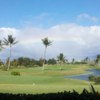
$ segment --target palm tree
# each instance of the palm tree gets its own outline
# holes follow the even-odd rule
[[[84,60],[84,61],[87,65],[89,61],[89,57],[86,57]]]
[[[1,39],[0,42],[0,52],[3,48],[3,45]]]
[[[63,53],[60,53],[57,57],[58,62],[60,65],[61,66],[64,62],[65,64],[65,57]],[[60,67],[60,69],[61,69],[61,68]]]
[[[95,63],[96,65],[100,65],[100,54],[98,54],[96,58]]]
[[[42,39],[42,43],[44,44],[45,48],[44,54],[44,58],[42,59],[44,59],[43,64],[43,69],[44,71],[44,66],[45,62],[46,54],[47,47],[51,45],[52,43],[53,42],[49,40],[47,36],[46,38]]]
[[[4,41],[3,41],[5,45],[9,46],[10,50],[10,54],[8,59],[9,61],[8,62],[8,66],[7,70],[9,70],[10,64],[11,54],[11,50],[12,46],[16,44],[17,43],[19,42],[15,40],[17,39],[11,35],[10,36],[9,34],[7,39],[5,38],[4,37]]]
[[[75,59],[73,57],[72,62],[73,65],[75,63]]]

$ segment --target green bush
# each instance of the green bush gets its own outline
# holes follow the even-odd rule
[[[88,77],[89,81],[92,81],[96,83],[94,84],[100,84],[100,76],[89,75],[91,76]]]
[[[88,77],[89,82],[90,81],[95,81],[96,77],[97,76],[91,75]]]
[[[22,75],[19,73],[21,72],[13,71],[12,70],[11,75],[18,76]]]
[[[95,84],[100,84],[100,76],[99,76],[95,78]]]

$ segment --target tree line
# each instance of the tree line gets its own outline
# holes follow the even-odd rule
[[[11,67],[39,67],[37,66],[43,67],[44,60],[41,58],[38,60],[32,58],[24,57],[20,57],[16,59],[14,59],[9,63],[11,63]],[[49,65],[53,64],[51,65],[57,64],[57,63],[56,59],[52,58],[51,59],[45,60],[45,64],[49,64],[47,65],[51,64]],[[7,63],[5,63],[0,60],[0,65],[4,65],[6,64],[7,66],[8,63],[8,61],[5,62]],[[5,66],[5,67],[6,67],[6,66]]]
[[[72,65],[79,64],[89,64],[93,66],[98,66],[99,64],[99,63],[100,59],[99,61],[100,57],[99,59],[98,55],[94,61],[89,61],[91,60],[87,59],[87,57],[84,59],[80,61],[78,61],[73,58],[72,61],[69,62],[68,59],[66,59],[63,53],[61,53],[55,58],[45,59],[45,63],[45,64],[49,65],[53,65],[57,64],[58,66],[58,64],[62,67],[63,64],[74,64]],[[44,59],[42,58],[41,58],[38,60],[32,58],[24,57],[20,57],[15,59],[14,58],[11,62],[10,60],[10,64],[11,66],[9,67],[23,67],[21,66],[26,67],[39,67],[37,66],[43,67]],[[1,60],[0,61],[0,66],[3,65],[1,66],[5,65],[6,69],[9,62],[8,58],[5,63]]]

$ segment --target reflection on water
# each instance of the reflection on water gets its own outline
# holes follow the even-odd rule
[[[66,78],[70,78],[83,80],[88,80],[88,77],[91,75],[100,76],[100,70],[92,69],[93,70],[89,70],[87,71],[91,73],[78,75],[72,76],[66,76]]]

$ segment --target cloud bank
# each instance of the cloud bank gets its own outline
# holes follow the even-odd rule
[[[50,47],[48,47],[46,58],[58,57],[56,56],[60,53],[65,53],[63,54],[67,57],[66,58],[70,59],[74,58],[79,59],[89,56],[89,57],[93,57],[100,53],[100,41],[99,43],[100,37],[100,26],[82,26],[77,24],[71,23],[68,24],[61,24],[53,26],[49,28],[44,29],[46,28],[29,27],[20,29],[12,28],[0,28],[0,39],[4,38],[2,37],[7,37],[8,34],[11,34],[20,42],[14,46],[13,45],[12,52],[12,58],[14,58],[22,56],[29,57],[33,58],[38,59],[42,57],[43,57],[44,50],[44,46],[42,43],[41,39],[47,37],[54,42],[52,44]],[[9,54],[9,48],[7,48],[0,52],[0,54],[1,58],[6,59]]]

